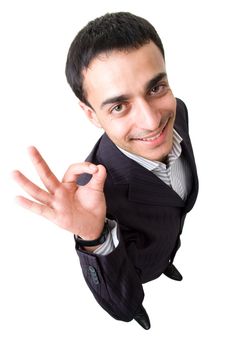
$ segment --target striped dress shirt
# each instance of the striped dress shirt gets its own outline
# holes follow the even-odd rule
[[[173,129],[173,144],[172,149],[168,155],[166,161],[166,163],[158,161],[152,161],[124,150],[118,147],[120,151],[130,158],[138,163],[145,168],[150,171],[162,180],[165,184],[169,186],[185,201],[191,189],[192,178],[191,171],[188,164],[186,160],[182,154],[182,149],[181,145],[182,139],[175,129]],[[112,220],[109,220],[109,224],[111,228],[111,234],[109,234],[106,241],[99,247],[94,251],[95,254],[106,255],[108,254],[117,246],[118,242],[116,230],[116,222]]]
[[[135,161],[153,173],[169,186],[184,200],[186,199],[189,192],[191,188],[191,173],[187,162],[184,158],[182,154],[182,150],[181,145],[182,139],[175,129],[173,129],[173,144],[171,152],[168,155],[165,163],[158,161],[152,161],[137,155],[128,152],[118,147],[123,154]]]

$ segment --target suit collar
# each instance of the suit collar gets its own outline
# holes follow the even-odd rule
[[[150,171],[153,171],[157,169],[166,169],[167,165],[166,164],[159,161],[156,161],[150,160],[138,155],[136,155],[118,147],[117,147],[120,151],[128,157],[135,161]],[[167,162],[169,163],[170,167],[180,155],[182,151],[181,145],[180,144],[182,140],[182,139],[175,129],[173,129],[173,145],[171,150],[169,154],[168,153]]]
[[[184,156],[187,160],[191,170],[193,182],[191,191],[185,203],[185,212],[187,212],[191,210],[195,202],[197,197],[199,184],[198,183],[198,178],[195,160],[192,147],[190,137],[189,139],[188,128],[185,132],[181,125],[179,119],[176,125],[176,129],[181,136],[183,140],[182,143],[182,152]]]

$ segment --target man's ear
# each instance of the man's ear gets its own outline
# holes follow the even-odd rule
[[[102,126],[99,121],[97,117],[96,113],[92,108],[88,106],[83,102],[80,101],[79,104],[80,106],[83,110],[88,119],[97,127],[100,128],[102,128]]]

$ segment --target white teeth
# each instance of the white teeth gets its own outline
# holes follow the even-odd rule
[[[162,132],[160,132],[160,133],[153,137],[149,138],[142,138],[138,140],[147,141],[151,141],[155,140],[160,137],[160,136]]]
[[[152,137],[144,138],[134,138],[134,140],[147,141],[153,141],[159,138],[163,132],[167,124],[167,122],[163,128],[160,133]]]

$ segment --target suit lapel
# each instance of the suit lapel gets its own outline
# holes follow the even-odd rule
[[[175,191],[155,175],[153,173],[136,163],[137,167],[131,168],[131,175],[129,185],[128,200],[132,201],[151,205],[164,206],[171,206],[182,207],[184,206],[184,202]]]
[[[175,127],[176,131],[179,133],[183,140],[181,144],[182,148],[182,152],[184,156],[187,160],[191,170],[193,183],[192,184],[192,188],[190,193],[185,203],[185,212],[187,212],[191,210],[196,200],[198,191],[198,179],[196,165],[190,138],[189,139],[188,131],[184,132],[183,128],[180,125],[179,120],[177,124]]]

